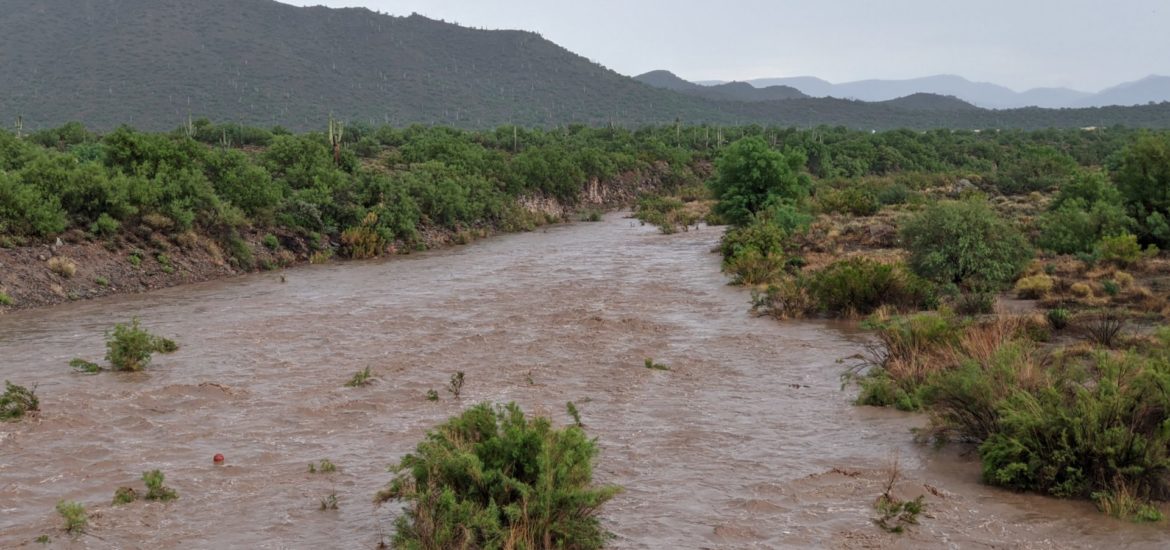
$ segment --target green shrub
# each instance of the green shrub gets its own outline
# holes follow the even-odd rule
[[[880,210],[882,204],[878,197],[868,190],[854,186],[842,190],[826,189],[817,195],[817,201],[822,211],[828,213],[850,214],[856,216],[872,216]]]
[[[961,294],[955,298],[953,307],[955,312],[961,315],[971,316],[978,315],[984,315],[994,313],[997,302],[997,298],[996,294],[988,292],[968,292]]]
[[[1077,162],[1069,155],[1052,147],[1043,145],[1023,145],[1012,149],[1017,153],[1012,157],[1005,159],[998,175],[996,184],[1003,194],[1019,194],[1046,190],[1061,186],[1075,177],[1077,173]]]
[[[992,342],[993,349],[986,358],[964,357],[958,366],[939,371],[922,389],[924,403],[928,403],[937,422],[941,423],[951,435],[965,441],[982,442],[999,431],[1000,423],[999,405],[1003,399],[1014,392],[1023,390],[1025,382],[1034,384],[1021,378],[1029,371],[1023,367],[1041,363],[1035,345],[1022,341]]]
[[[595,487],[592,483],[592,462],[597,453],[597,445],[577,426],[554,430],[547,418],[526,419],[515,403],[497,409],[486,403],[471,408],[429,433],[413,454],[406,455],[394,469],[395,477],[376,497],[377,503],[393,500],[405,502],[404,514],[396,519],[395,548],[563,548],[590,549],[603,547],[609,538],[597,518],[598,509],[620,490],[613,487]]]
[[[644,368],[652,370],[658,370],[669,371],[670,369],[667,365],[659,363],[654,362],[653,358],[646,358],[644,362]]]
[[[90,362],[80,358],[74,358],[68,364],[77,371],[89,374],[95,374],[100,372],[103,370],[101,366],[95,363]]]
[[[573,420],[576,427],[581,428],[583,427],[579,411],[575,404],[570,401],[566,403],[566,410],[569,415]]]
[[[335,473],[337,470],[337,466],[328,459],[322,459],[316,464],[310,462],[308,472],[310,473]]]
[[[1032,251],[1019,231],[1001,218],[983,202],[971,201],[946,201],[935,204],[906,221],[901,231],[903,246],[910,252],[909,265],[916,274],[942,284],[953,284],[968,288],[997,289],[1015,280],[1032,257]]]
[[[107,213],[103,212],[99,216],[90,226],[90,232],[101,237],[109,237],[116,234],[120,226],[120,222],[113,218]]]
[[[733,284],[757,285],[775,281],[783,273],[788,261],[784,246],[787,237],[785,231],[777,224],[765,219],[757,218],[749,225],[732,228],[725,233],[720,246],[723,257],[723,270],[731,276]]]
[[[779,319],[801,318],[816,312],[818,305],[810,290],[807,278],[798,274],[790,277],[783,277],[770,283],[763,292],[753,290],[752,295],[753,311]]]
[[[0,397],[0,421],[9,421],[18,420],[28,413],[39,411],[39,401],[35,394],[36,388],[30,389],[5,381],[5,391]]]
[[[1103,237],[1096,244],[1094,251],[1096,256],[1100,261],[1111,262],[1123,267],[1128,266],[1135,263],[1143,257],[1143,252],[1136,236],[1129,234]]]
[[[906,411],[916,411],[922,408],[922,400],[917,391],[909,391],[901,386],[882,369],[873,369],[869,374],[858,379],[860,390],[855,404],[865,406],[887,407],[892,406],[899,410]]]
[[[140,371],[149,365],[153,352],[169,353],[177,350],[177,345],[174,341],[153,335],[141,328],[138,318],[134,318],[130,324],[116,324],[112,332],[107,334],[107,347],[106,360],[110,363],[114,370],[129,371]]]
[[[913,192],[907,186],[901,183],[896,183],[877,191],[876,197],[881,205],[895,205],[908,203]]]
[[[228,238],[228,253],[230,258],[239,269],[246,271],[250,271],[255,268],[255,263],[253,254],[247,242],[237,235],[233,235]]]
[[[902,310],[912,310],[936,306],[936,298],[929,284],[901,267],[882,263],[864,258],[852,258],[833,263],[809,276],[809,289],[823,311],[836,316],[867,315],[883,305],[890,305]]]
[[[1036,242],[1040,248],[1062,254],[1089,253],[1102,237],[1122,233],[1132,226],[1132,220],[1128,217],[1120,204],[1101,201],[1095,202],[1090,205],[1078,197],[1064,202],[1059,207],[1041,215],[1038,220],[1039,232]]]
[[[112,503],[115,505],[129,504],[137,500],[138,496],[137,492],[132,487],[118,487],[115,492]]]
[[[67,532],[75,534],[83,532],[87,526],[88,520],[85,508],[81,503],[61,500],[57,503],[56,510],[62,517],[64,521],[64,528]]]
[[[1120,519],[1128,519],[1135,522],[1157,522],[1162,521],[1164,517],[1160,510],[1146,498],[1140,497],[1122,483],[1116,483],[1108,490],[1099,491],[1091,493],[1091,498],[1097,506],[1100,511],[1110,516]]]
[[[1077,369],[1062,373],[1057,381],[1029,390],[1015,390],[997,404],[998,429],[979,446],[984,479],[989,483],[1019,490],[1029,490],[1051,495],[1088,497],[1095,492],[1112,490],[1119,485],[1131,488],[1142,499],[1166,494],[1170,470],[1170,431],[1165,428],[1165,411],[1170,410],[1170,364],[1161,359],[1099,353],[1095,356],[1095,380],[1085,381]]]
[[[168,255],[159,253],[156,257],[156,260],[159,264],[164,272],[169,274],[174,272],[175,268],[170,257]]]
[[[370,367],[366,367],[364,370],[356,372],[350,380],[345,385],[348,387],[362,387],[370,384],[374,381]]]
[[[280,245],[280,243],[276,236],[272,234],[266,234],[262,240],[263,245],[270,250],[274,251],[278,249]]]
[[[1053,329],[1062,330],[1068,326],[1070,319],[1070,314],[1068,310],[1063,308],[1053,308],[1047,312],[1046,317]]]
[[[148,500],[167,501],[177,499],[178,495],[176,491],[164,485],[165,476],[161,471],[156,469],[151,471],[143,472],[142,479],[147,487],[147,492],[144,498]]]
[[[42,190],[39,186],[25,183],[16,173],[7,173],[0,168],[0,218],[7,227],[0,227],[5,232],[11,232],[17,235],[35,237],[45,237],[61,233],[68,225],[68,214],[61,208],[59,198]]]
[[[7,293],[0,291],[0,306],[8,306],[13,305],[14,301]]]

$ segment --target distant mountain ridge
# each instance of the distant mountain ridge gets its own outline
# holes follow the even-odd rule
[[[744,82],[733,82],[704,86],[689,82],[668,71],[660,70],[636,76],[634,79],[654,87],[670,90],[707,99],[720,100],[754,102],[805,98],[810,97],[796,88],[784,85],[760,87]]]
[[[834,84],[816,77],[807,76],[752,79],[748,83],[759,88],[774,86],[790,86],[812,97],[832,97],[874,102],[886,101],[918,93],[926,93],[955,97],[979,107],[994,109],[1009,109],[1030,107],[1053,108],[1076,108],[1142,105],[1152,102],[1170,101],[1170,77],[1153,75],[1137,81],[1125,83],[1094,93],[1056,87],[1031,89],[1021,92],[993,83],[973,82],[957,75],[937,75],[921,78],[894,80],[873,79]],[[722,81],[700,81],[695,84],[706,86],[722,85]]]
[[[20,119],[26,132],[77,121],[101,132],[125,123],[146,130],[173,130],[193,118],[266,127],[279,125],[295,131],[322,129],[331,115],[350,124],[435,125],[482,128],[512,125],[553,128],[576,124],[634,126],[657,124],[777,125],[786,127],[841,126],[866,130],[951,128],[966,129],[1110,126],[1170,127],[1170,103],[1119,108],[982,110],[967,103],[960,94],[911,92],[876,102],[807,97],[794,86],[756,86],[739,82],[704,89],[665,72],[643,76],[653,85],[616,73],[529,31],[471,29],[417,15],[395,17],[360,8],[298,7],[268,0],[4,0],[0,19],[0,128],[9,129]],[[1140,97],[1163,83],[1157,78],[1112,90],[1119,97]]]

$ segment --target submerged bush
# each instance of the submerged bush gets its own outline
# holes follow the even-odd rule
[[[144,498],[147,500],[167,501],[177,499],[178,495],[176,491],[164,485],[165,476],[161,471],[156,469],[151,471],[143,472],[142,479],[147,487],[147,492]]]
[[[785,277],[769,284],[763,292],[754,289],[752,295],[753,310],[764,315],[769,315],[777,319],[787,319],[800,318],[815,312],[818,306],[810,291],[807,279],[799,274],[791,277]]]
[[[598,448],[578,426],[554,429],[547,418],[527,419],[516,404],[495,408],[485,403],[471,408],[429,433],[413,454],[407,454],[395,468],[395,478],[376,497],[377,503],[393,500],[405,502],[405,511],[396,521],[395,547],[405,548],[544,548],[593,549],[603,547],[608,538],[597,517],[597,510],[620,490],[615,487],[597,487],[592,484],[592,463]]]
[[[72,501],[59,501],[56,506],[56,510],[62,517],[64,521],[64,528],[67,532],[76,534],[84,531],[88,523],[88,518],[87,513],[83,504]]]
[[[31,390],[25,387],[13,384],[5,380],[5,391],[0,397],[0,421],[18,420],[28,413],[39,411],[39,401],[35,394],[35,387]]]
[[[154,335],[141,328],[138,318],[134,318],[130,324],[116,324],[112,332],[107,335],[107,353],[105,358],[111,365],[114,370],[129,371],[140,371],[149,365],[153,352],[168,353],[176,351],[178,347],[174,341]]]

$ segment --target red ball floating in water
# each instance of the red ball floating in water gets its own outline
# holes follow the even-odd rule
[[[221,464],[224,462],[225,458],[223,454],[219,453],[216,453],[213,458],[213,462],[217,464]]]

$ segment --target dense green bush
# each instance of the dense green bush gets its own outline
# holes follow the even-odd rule
[[[850,214],[856,216],[871,216],[880,210],[882,203],[874,193],[867,189],[855,186],[851,186],[844,189],[824,189],[818,192],[816,199],[821,211],[828,213]]]
[[[1002,219],[981,200],[945,201],[930,206],[905,222],[901,230],[902,245],[910,252],[909,265],[916,274],[941,284],[953,284],[968,288],[994,289],[1001,288],[1015,280],[1032,257],[1032,250],[1018,229]]]
[[[1064,370],[1053,384],[1029,390],[1017,389],[996,404],[997,429],[980,446],[985,481],[1018,490],[1031,490],[1056,496],[1088,496],[1095,491],[1108,491],[1120,484],[1138,489],[1142,498],[1165,496],[1170,465],[1170,432],[1167,428],[1165,414],[1170,408],[1170,367],[1165,361],[1129,355],[1116,356],[1101,352],[1095,357],[1095,379],[1088,383],[1079,369]]]
[[[1036,243],[1040,248],[1062,254],[1089,253],[1102,237],[1126,232],[1133,224],[1121,205],[1102,201],[1093,202],[1091,206],[1078,198],[1061,203],[1060,207],[1045,213],[1038,219],[1039,231]]]
[[[787,235],[783,228],[772,220],[757,216],[752,223],[727,230],[721,242],[720,249],[723,256],[723,271],[731,275],[733,284],[755,285],[772,282],[784,272],[788,259],[785,249]]]
[[[471,408],[429,433],[426,439],[394,468],[396,476],[376,497],[376,502],[401,501],[407,506],[396,522],[395,547],[437,549],[454,548],[552,548],[581,549],[602,548],[609,537],[599,523],[596,511],[619,491],[616,487],[595,487],[592,482],[592,463],[598,447],[577,425],[555,430],[546,418],[527,419],[514,403],[497,409],[486,403]]]
[[[822,310],[834,316],[868,315],[881,306],[888,305],[904,311],[928,308],[938,305],[935,294],[930,284],[898,265],[891,265],[864,258],[852,258],[836,262],[812,274],[809,278],[810,291]]]
[[[1096,244],[1094,248],[1095,257],[1099,260],[1114,263],[1123,267],[1131,265],[1141,259],[1144,253],[1135,235],[1125,234],[1102,237]]]
[[[1016,149],[1016,155],[1008,158],[997,175],[995,183],[1003,194],[1016,194],[1047,190],[1061,186],[1074,177],[1077,169],[1077,163],[1072,157],[1049,146],[1037,145],[1030,145]]]

